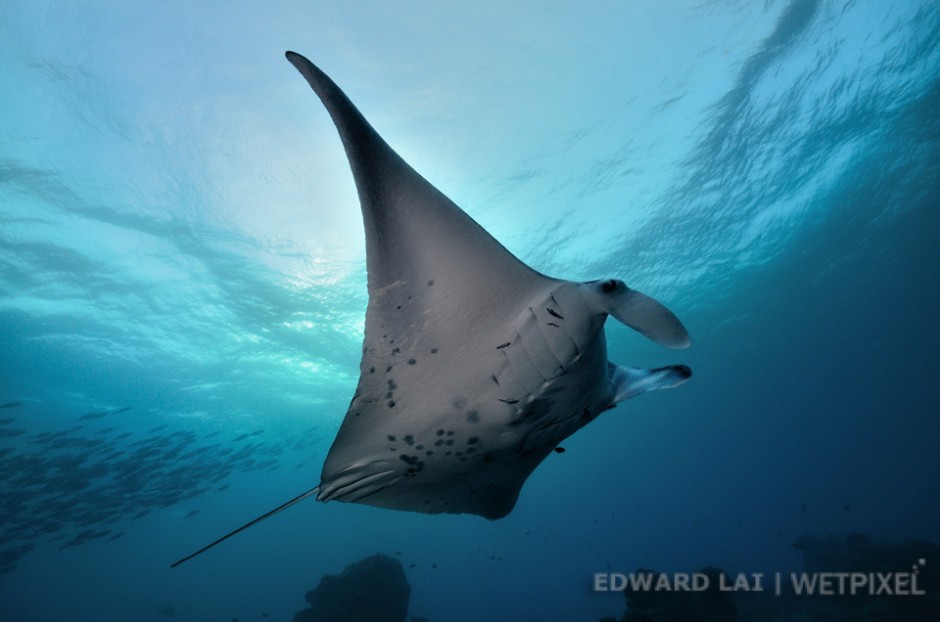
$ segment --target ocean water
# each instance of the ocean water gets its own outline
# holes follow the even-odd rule
[[[644,568],[687,573],[712,564],[733,573],[800,569],[796,538],[858,532],[883,540],[940,539],[940,400],[937,396],[940,295],[940,10],[935,2],[594,2],[586,4],[381,2],[161,3],[11,1],[0,4],[0,497],[0,619],[21,622],[65,620],[290,620],[323,575],[378,552],[400,559],[411,587],[410,614],[438,622],[599,619],[624,613],[623,595],[591,591],[594,573]],[[398,512],[353,504],[304,502],[175,569],[168,564],[314,485],[356,385],[366,300],[364,237],[356,194],[340,141],[323,107],[282,55],[289,48],[305,54],[332,76],[395,149],[521,259],[543,273],[574,280],[616,277],[664,302],[683,320],[694,341],[689,351],[666,351],[613,321],[607,324],[610,360],[635,367],[687,363],[696,375],[681,388],[636,397],[571,436],[529,479],[512,514],[503,519]]]

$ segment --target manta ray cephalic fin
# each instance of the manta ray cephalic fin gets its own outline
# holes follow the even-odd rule
[[[691,369],[684,365],[675,365],[653,369],[647,369],[628,367],[609,363],[609,374],[615,393],[612,403],[618,403],[649,391],[674,388],[688,381],[692,375]]]

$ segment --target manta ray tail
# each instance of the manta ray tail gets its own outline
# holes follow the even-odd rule
[[[189,555],[180,559],[172,564],[170,568],[175,567],[193,558],[233,536],[266,519],[319,492],[319,485],[301,494],[285,503],[239,527]]]

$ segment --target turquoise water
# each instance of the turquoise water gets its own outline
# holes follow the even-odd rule
[[[876,537],[940,539],[936,392],[940,267],[940,10],[932,2],[803,2],[786,3],[595,3],[579,10],[539,3],[487,4],[278,3],[226,5],[7,2],[0,9],[0,400],[0,607],[3,620],[166,620],[171,606],[177,620],[290,619],[319,578],[378,551],[401,559],[412,587],[411,614],[442,621],[593,620],[622,612],[623,597],[589,591],[593,573],[646,567],[683,572],[713,564],[734,572],[791,570],[802,561],[790,544],[801,534],[864,532]],[[305,502],[177,569],[169,563],[314,485],[356,384],[366,296],[362,223],[342,146],[324,110],[282,54],[289,48],[307,55],[334,78],[397,151],[524,261],[541,272],[578,281],[615,276],[663,301],[682,318],[695,343],[690,351],[668,352],[608,322],[611,361],[645,367],[685,362],[696,376],[678,390],[642,396],[590,423],[533,473],[511,515],[494,523],[474,516],[428,516],[346,504]]]

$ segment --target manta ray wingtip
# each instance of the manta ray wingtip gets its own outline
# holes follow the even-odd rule
[[[303,73],[305,65],[313,65],[307,58],[300,54],[290,50],[287,51],[285,51],[285,57],[295,68]]]

